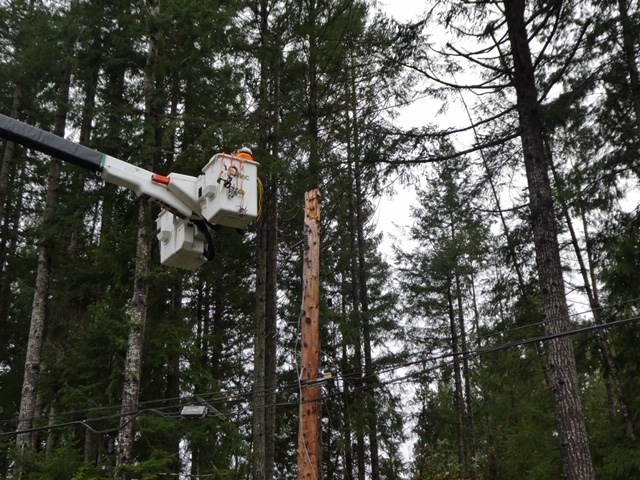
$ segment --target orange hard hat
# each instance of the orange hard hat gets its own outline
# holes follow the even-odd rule
[[[246,147],[243,147],[234,153],[233,156],[234,156],[241,159],[249,160],[253,160],[253,155],[251,149]]]

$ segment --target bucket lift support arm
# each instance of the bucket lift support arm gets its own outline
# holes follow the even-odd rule
[[[45,131],[1,114],[0,115],[0,137],[10,140],[25,146],[97,173],[106,181],[130,189],[138,196],[147,196],[158,202],[165,208],[183,218],[196,219],[200,218],[199,213],[169,191],[165,185],[153,181],[161,177],[149,171]]]
[[[202,170],[203,174],[197,177],[173,173],[166,176],[160,175],[68,140],[7,116],[0,114],[0,137],[12,141],[94,172],[106,181],[132,190],[137,196],[147,197],[161,205],[163,209],[157,221],[161,252],[161,260],[163,264],[191,270],[195,269],[212,257],[213,248],[209,227],[212,223],[235,228],[245,228],[258,214],[257,163],[253,161],[249,151],[249,157],[216,154]]]

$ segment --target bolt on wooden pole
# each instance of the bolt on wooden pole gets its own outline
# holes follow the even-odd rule
[[[320,329],[319,324],[320,290],[320,196],[318,188],[305,193],[304,247],[302,280],[303,288],[303,303],[301,315],[301,346],[300,411],[298,457],[298,480],[320,480],[320,386],[318,379],[320,360]]]

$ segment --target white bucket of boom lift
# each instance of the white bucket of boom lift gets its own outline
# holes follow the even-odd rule
[[[163,209],[158,216],[156,223],[158,230],[157,237],[160,244],[160,258],[161,264],[194,271],[208,260],[204,256],[206,241],[204,236],[197,228],[194,224],[179,218],[172,213]]]
[[[258,163],[246,157],[223,154],[215,154],[202,170],[202,175],[195,177],[173,173],[156,181],[166,186],[166,190],[185,208],[191,209],[194,215],[205,220],[209,223],[244,230],[258,215],[258,206],[259,200],[257,171]],[[158,231],[157,236],[160,243],[160,258],[161,264],[189,270],[195,270],[207,261],[204,255],[207,244],[204,234],[190,220],[180,218],[170,211],[162,210],[156,221]]]
[[[246,228],[258,215],[258,195],[257,162],[226,154],[215,154],[202,170],[203,175],[199,176],[196,188],[198,200],[200,204],[202,216],[210,223],[240,229]]]

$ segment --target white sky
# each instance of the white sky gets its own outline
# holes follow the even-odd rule
[[[383,233],[383,238],[381,250],[388,260],[392,262],[392,246],[403,240],[404,233],[412,223],[410,215],[410,207],[414,205],[415,195],[413,188],[401,185],[399,181],[394,181],[390,190],[395,190],[393,196],[385,196],[381,198],[374,218],[377,233]],[[378,7],[388,15],[400,22],[407,22],[415,19],[424,11],[425,3],[419,0],[387,0],[378,3]],[[424,126],[425,106],[421,101],[401,108],[400,114],[396,121],[397,125],[407,128]]]
[[[413,221],[410,215],[411,206],[415,204],[415,193],[413,188],[403,186],[398,180],[390,179],[391,184],[386,190],[395,192],[392,196],[386,195],[381,198],[373,220],[376,224],[376,232],[384,234],[380,250],[391,264],[393,262],[393,245],[397,244],[408,247],[408,229]],[[405,22],[415,19],[421,13],[424,6],[423,1],[401,0],[390,0],[379,3],[379,7],[398,21]],[[425,106],[421,101],[403,108],[397,120],[398,125],[407,128],[423,126],[425,117]],[[413,445],[415,440],[413,433],[414,421],[409,417],[405,427],[406,440],[400,450],[405,461],[411,461]],[[407,390],[402,394],[406,398],[414,395],[411,385],[406,385]],[[405,405],[408,414],[411,409],[410,405]]]

